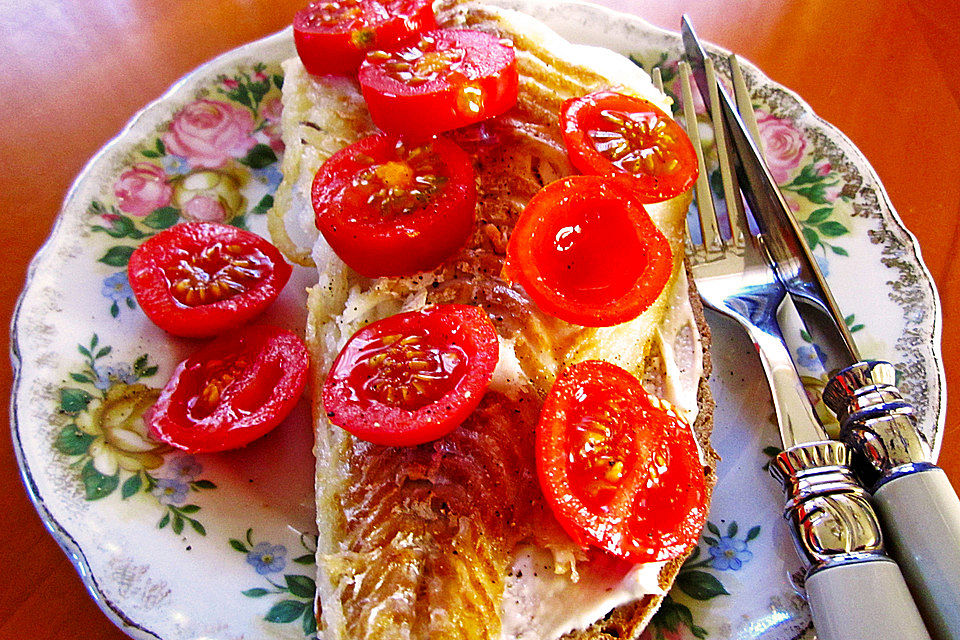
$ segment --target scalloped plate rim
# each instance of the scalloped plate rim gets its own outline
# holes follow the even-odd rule
[[[86,589],[107,618],[124,632],[138,639],[161,638],[158,634],[127,618],[122,609],[108,598],[100,589],[97,578],[92,572],[83,551],[70,533],[50,512],[38,491],[25,458],[16,408],[16,398],[21,385],[21,357],[19,335],[19,324],[22,306],[32,286],[35,272],[47,255],[58,236],[65,218],[65,213],[98,164],[126,139],[141,122],[155,111],[164,108],[183,88],[215,67],[229,60],[241,58],[245,53],[291,37],[291,26],[282,30],[224,52],[181,76],[160,95],[135,113],[118,133],[106,142],[85,164],[69,187],[49,234],[28,265],[22,290],[18,297],[12,316],[10,351],[13,374],[11,390],[11,430],[15,456],[24,486],[44,525],[75,567]],[[930,337],[941,402],[932,445],[935,456],[939,453],[945,416],[946,388],[941,346],[942,326],[942,305],[931,274],[922,258],[917,238],[905,227],[873,167],[845,134],[836,127],[819,116],[798,93],[771,80],[753,63],[745,61],[753,71],[777,89],[786,93],[809,115],[844,142],[863,164],[873,182],[877,194],[891,214],[887,220],[895,225],[895,231],[905,237],[912,257],[923,279],[929,286],[935,313]],[[645,30],[657,33],[664,37],[679,37],[676,32],[656,26],[637,16],[576,0],[553,2],[546,0],[518,0],[518,4],[543,6],[568,5],[593,12],[613,21],[629,21]],[[726,49],[707,43],[712,53],[729,53]]]

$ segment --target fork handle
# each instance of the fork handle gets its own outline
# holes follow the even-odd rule
[[[928,634],[897,565],[886,557],[872,560],[831,566],[812,573],[806,578],[805,587],[817,636],[820,640],[930,640]]]
[[[790,524],[797,550],[807,569],[805,590],[820,640],[926,640],[930,638],[898,566],[885,555],[880,526],[866,490],[858,484],[849,467],[853,451],[841,441],[827,440],[789,447],[771,460],[770,473],[782,484],[787,499],[783,515]]]

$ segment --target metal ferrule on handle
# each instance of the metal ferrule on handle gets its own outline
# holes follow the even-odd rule
[[[824,441],[794,446],[779,454],[770,466],[771,474],[782,484],[787,500],[783,516],[791,523],[795,543],[809,574],[832,565],[862,561],[884,556],[881,530],[866,492],[857,482],[849,468],[851,452],[843,443],[836,441]]]
[[[841,426],[840,439],[849,444],[857,454],[855,462],[859,477],[874,491],[885,482],[904,474],[914,472],[928,466],[931,461],[930,449],[919,435],[914,423],[912,406],[904,400],[896,386],[896,372],[891,364],[880,361],[858,363],[843,370],[828,383],[823,392],[823,401],[836,413]]]
[[[856,481],[849,467],[852,451],[839,441],[822,441],[792,446],[777,456],[771,465],[771,474],[782,483],[787,499],[784,515],[791,523],[795,544],[806,566],[805,587],[814,625],[821,640],[926,640],[930,638],[898,566],[885,555],[880,527],[866,492]]]

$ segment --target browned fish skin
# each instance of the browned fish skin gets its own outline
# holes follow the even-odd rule
[[[491,391],[465,424],[441,440],[415,447],[391,448],[353,439],[349,465],[349,488],[341,497],[345,525],[340,583],[349,638],[450,638],[481,639],[499,637],[499,609],[512,550],[519,541],[531,538],[546,514],[536,479],[533,440],[540,402],[534,395],[520,396],[515,401]]]
[[[501,117],[454,132],[449,135],[474,157],[478,185],[477,221],[473,235],[459,254],[438,269],[435,275],[437,286],[428,289],[427,301],[431,303],[456,303],[479,305],[487,311],[501,336],[517,340],[516,349],[525,373],[543,395],[548,391],[552,376],[533,354],[538,354],[554,362],[562,361],[584,331],[583,327],[574,326],[541,312],[525,293],[501,279],[507,241],[526,202],[548,182],[575,172],[563,147],[557,122],[541,122],[519,105]]]
[[[427,301],[476,304],[488,311],[501,336],[516,340],[516,354],[533,385],[515,401],[499,393],[488,393],[469,420],[442,440],[411,448],[387,448],[352,439],[346,458],[349,468],[345,492],[340,495],[344,531],[339,546],[346,551],[333,563],[349,639],[403,638],[484,640],[500,638],[500,609],[506,576],[518,541],[535,538],[576,554],[577,547],[560,529],[544,504],[536,474],[533,442],[541,401],[553,379],[552,372],[584,330],[541,313],[525,294],[500,279],[507,240],[525,203],[547,182],[574,173],[563,146],[555,113],[546,119],[543,110],[528,110],[522,102],[504,116],[448,134],[475,158],[478,187],[477,223],[473,235],[460,253],[429,276],[433,282],[395,283],[398,288],[427,285]]]
[[[518,107],[503,117],[459,131],[454,137],[475,159],[478,184],[478,221],[474,234],[458,255],[421,281],[391,281],[403,297],[426,285],[428,303],[455,302],[479,305],[489,313],[501,336],[514,339],[525,374],[534,381],[514,399],[489,391],[468,421],[441,440],[415,447],[389,448],[350,438],[341,458],[349,468],[340,495],[336,555],[323,561],[339,595],[348,639],[499,639],[503,584],[517,543],[528,538],[576,553],[579,549],[560,529],[540,495],[534,459],[534,432],[543,396],[553,376],[532,354],[545,354],[549,361],[560,361],[581,330],[541,313],[526,295],[500,279],[507,239],[525,203],[546,181],[572,173],[555,123],[540,122]]]
[[[478,203],[474,234],[458,254],[434,272],[411,278],[376,283],[402,300],[425,290],[430,303],[455,302],[479,305],[487,311],[501,336],[512,341],[523,372],[531,381],[516,398],[489,391],[468,421],[441,440],[416,447],[387,448],[346,437],[320,461],[337,468],[318,505],[332,525],[325,533],[328,543],[319,558],[320,584],[332,587],[324,592],[332,636],[351,639],[499,639],[504,582],[517,544],[527,539],[558,552],[569,561],[579,554],[579,548],[564,534],[545,505],[536,476],[533,440],[541,402],[558,368],[589,332],[541,313],[523,292],[500,279],[506,244],[525,203],[545,184],[574,172],[562,144],[557,114],[564,95],[582,95],[597,88],[597,77],[552,59],[536,60],[528,56],[518,60],[523,85],[519,104],[501,117],[447,134],[476,159]],[[457,1],[445,0],[437,17],[447,26]],[[467,16],[470,26],[495,30],[495,20]],[[321,416],[320,429],[329,428]],[[346,475],[338,475],[342,463]]]

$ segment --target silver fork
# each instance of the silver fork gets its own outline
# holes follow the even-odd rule
[[[929,638],[897,565],[884,555],[880,526],[865,491],[856,481],[850,469],[851,453],[844,444],[830,439],[817,420],[784,341],[777,317],[787,293],[774,271],[763,238],[749,222],[737,182],[732,153],[726,141],[712,62],[707,60],[707,77],[711,95],[713,129],[724,194],[726,222],[722,223],[712,198],[695,114],[690,69],[684,61],[680,67],[687,132],[697,152],[700,172],[696,190],[698,236],[687,246],[687,258],[704,305],[738,322],[755,344],[769,384],[785,450],[771,463],[771,474],[782,483],[787,499],[784,516],[790,522],[795,545],[805,567],[805,591],[820,640],[920,640]],[[751,105],[735,57],[731,57],[738,107],[756,141],[758,137]]]
[[[697,153],[700,173],[695,189],[699,238],[690,233],[687,255],[700,295],[706,306],[734,320],[743,327],[756,345],[773,394],[774,407],[784,433],[785,446],[798,443],[826,440],[827,436],[817,420],[784,342],[777,316],[786,296],[786,291],[768,262],[760,236],[751,231],[731,163],[723,126],[714,127],[715,146],[723,186],[726,221],[720,219],[710,188],[707,169],[693,105],[689,67],[682,62],[681,70],[686,128]],[[718,114],[713,114],[712,122],[723,122]]]

